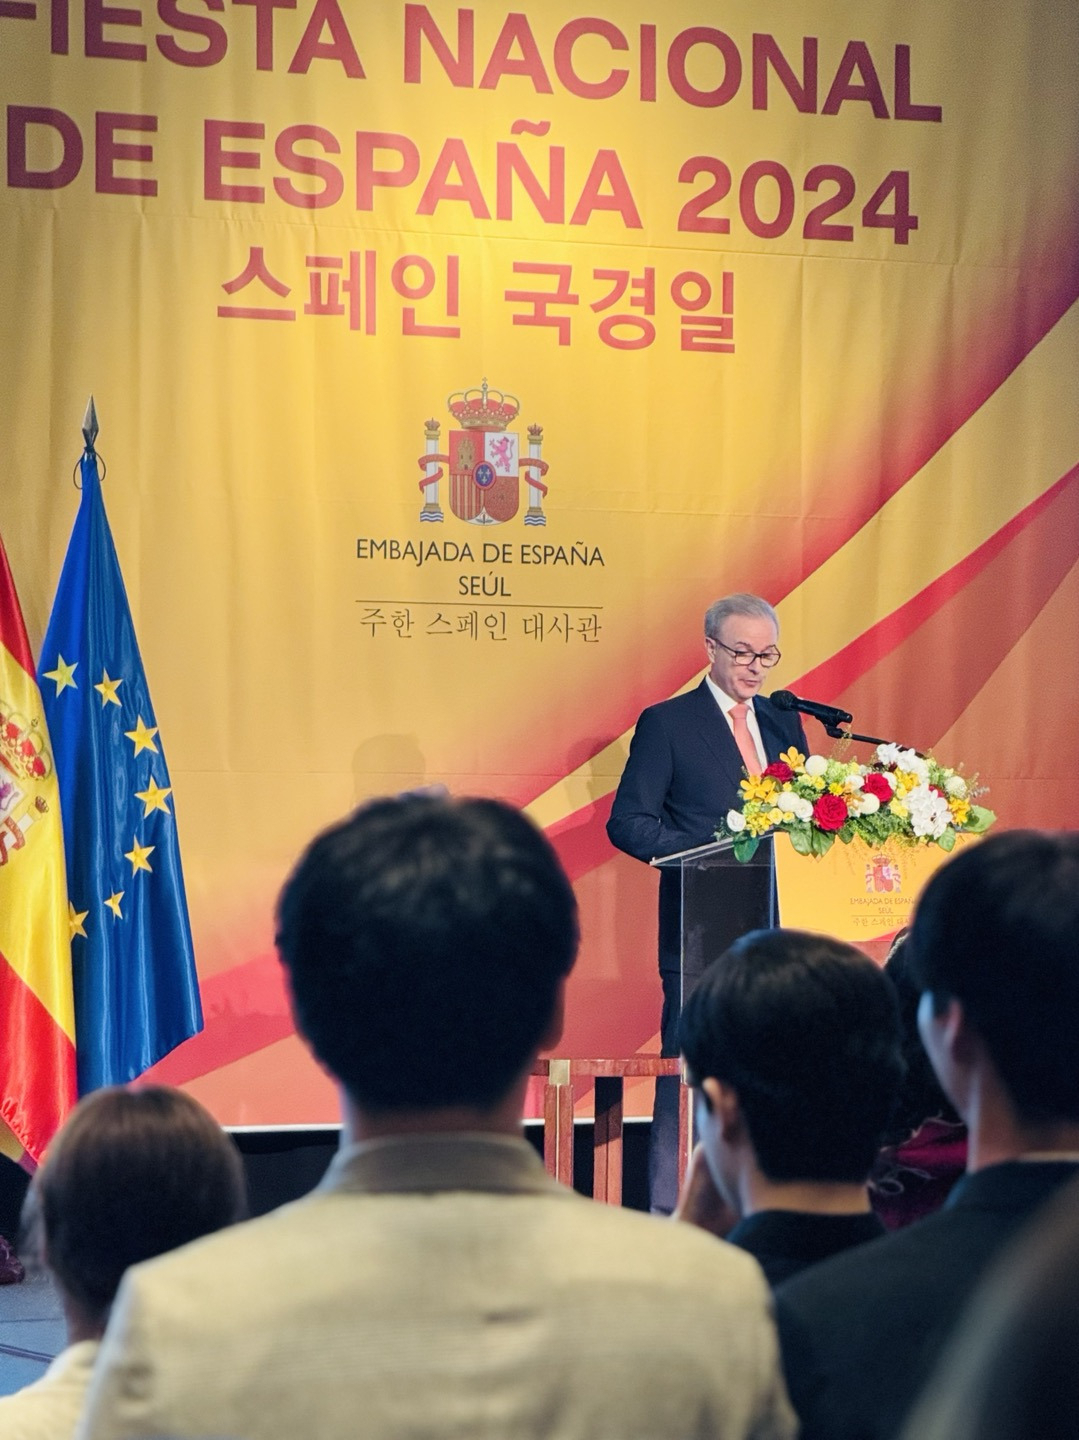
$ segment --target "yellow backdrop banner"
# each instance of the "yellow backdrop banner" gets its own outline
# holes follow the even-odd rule
[[[587,14],[565,0],[530,7],[298,0],[4,0],[0,7],[4,187],[0,218],[0,341],[8,358],[1,525],[35,645],[40,640],[78,497],[69,483],[86,396],[96,395],[108,510],[169,758],[208,1028],[160,1067],[233,1124],[333,1120],[334,1095],[293,1034],[272,945],[272,903],[305,840],[367,796],[432,781],[525,804],[558,845],[582,902],[584,949],[571,989],[566,1044],[574,1055],[630,1054],[655,1045],[655,877],[608,846],[603,827],[636,714],[699,676],[703,609],[723,592],[751,588],[779,606],[783,660],[773,680],[854,712],[857,726],[978,769],[1003,823],[1071,824],[1074,806],[1057,778],[1079,762],[1069,696],[1079,694],[1079,410],[1073,400],[1079,350],[1079,10],[1056,0],[1018,0],[987,15],[981,0],[898,7],[889,0],[729,0],[624,0]]]

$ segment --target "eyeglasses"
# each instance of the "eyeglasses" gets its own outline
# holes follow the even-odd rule
[[[730,654],[736,665],[743,666],[749,666],[755,661],[759,662],[763,668],[773,668],[781,658],[781,652],[773,646],[761,652],[756,652],[749,649],[735,648],[728,646],[714,637],[708,637],[711,643],[718,646]]]

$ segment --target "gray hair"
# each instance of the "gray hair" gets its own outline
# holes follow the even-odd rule
[[[778,634],[779,624],[778,617],[773,607],[761,597],[748,593],[736,593],[717,600],[706,611],[704,619],[704,632],[706,637],[718,640],[720,631],[725,620],[733,616],[750,616],[769,620],[775,625]]]

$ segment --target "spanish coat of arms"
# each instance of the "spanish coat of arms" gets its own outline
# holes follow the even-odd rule
[[[421,521],[440,522],[444,519],[440,490],[448,467],[449,475],[448,507],[458,519],[474,525],[495,525],[511,520],[519,511],[521,478],[527,486],[528,502],[523,523],[534,526],[547,524],[542,502],[548,491],[542,479],[549,467],[541,457],[543,427],[533,424],[527,430],[527,453],[521,454],[521,435],[508,428],[519,415],[520,403],[515,396],[490,388],[485,377],[480,387],[453,393],[446,402],[451,415],[461,428],[448,431],[448,453],[440,449],[440,423],[432,418],[425,423],[426,452],[417,461],[424,475],[419,484],[425,498],[420,514]]]

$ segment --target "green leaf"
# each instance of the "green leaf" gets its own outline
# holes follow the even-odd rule
[[[811,833],[811,845],[813,854],[819,856],[826,855],[834,843],[834,833],[813,829]]]
[[[743,832],[734,839],[733,852],[736,859],[740,862],[747,862],[752,859],[759,845],[759,838]]]
[[[956,840],[956,831],[950,826],[941,833],[936,842],[940,848],[946,852],[951,852],[954,848]]]
[[[995,822],[997,818],[995,812],[981,806],[972,806],[968,819],[964,828],[968,833],[979,834],[985,833]]]
[[[798,854],[807,855],[812,854],[812,831],[808,825],[803,824],[794,826],[788,831],[792,847]]]

